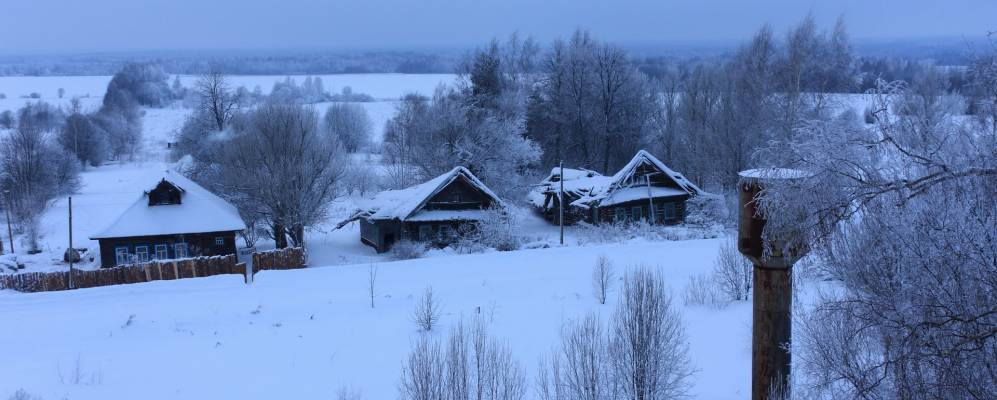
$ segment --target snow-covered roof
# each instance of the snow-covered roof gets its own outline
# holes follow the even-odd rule
[[[426,182],[403,189],[382,191],[372,198],[360,202],[357,212],[348,219],[340,223],[339,226],[361,217],[376,220],[398,219],[404,221],[413,220],[446,220],[459,219],[454,211],[448,211],[449,215],[443,216],[438,210],[422,210],[423,206],[434,196],[456,180],[462,179],[491,198],[500,207],[504,207],[502,200],[466,168],[459,166]],[[418,219],[420,218],[434,218],[435,219]]]
[[[611,205],[648,197],[649,193],[653,197],[662,197],[686,195],[696,195],[702,192],[699,188],[679,173],[671,169],[658,159],[646,151],[640,150],[625,166],[612,176],[604,176],[592,171],[581,169],[564,169],[564,192],[572,199],[571,206],[588,207],[592,205]],[[627,180],[642,164],[648,164],[668,176],[679,188],[672,188],[653,186],[649,192],[646,185],[634,186],[627,184]],[[545,207],[546,195],[558,193],[560,189],[559,174],[560,168],[555,167],[547,178],[528,194],[529,201],[537,207]]]
[[[173,171],[166,171],[161,178],[181,190],[181,204],[157,205],[149,205],[149,191],[144,191],[131,206],[105,228],[89,239],[101,239],[127,237],[238,231],[245,229],[245,224],[234,206],[178,173]]]
[[[739,172],[740,177],[748,179],[799,179],[809,177],[811,174],[805,171],[795,169],[781,168],[761,168],[759,169],[752,169]]]
[[[564,190],[566,195],[570,198],[577,198],[585,196],[594,191],[602,191],[612,183],[614,177],[609,177],[602,175],[597,172],[585,169],[580,169],[564,168]],[[528,200],[534,205],[538,207],[544,207],[547,194],[558,193],[561,187],[561,167],[554,167],[549,175],[528,193]]]

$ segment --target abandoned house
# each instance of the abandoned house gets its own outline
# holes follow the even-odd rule
[[[108,267],[146,262],[152,260],[176,259],[200,256],[236,254],[236,234],[246,227],[236,208],[207,190],[175,172],[167,171],[159,182],[147,190],[128,208],[104,229],[89,239],[99,241],[101,266]]]
[[[500,198],[464,167],[457,167],[429,181],[404,189],[383,191],[359,205],[359,209],[349,218],[339,223],[337,229],[353,221],[360,221],[360,241],[380,252],[385,252],[399,240],[417,241],[439,246],[447,245],[457,238],[458,230],[472,227],[486,216],[490,209],[505,207]]]
[[[677,224],[684,220],[687,199],[702,193],[700,189],[680,174],[672,170],[648,152],[640,150],[630,162],[614,175],[606,176],[590,170],[564,168],[563,187],[564,203],[568,205],[564,210],[565,225],[582,221],[589,223],[622,223],[644,221],[654,224]],[[559,195],[562,189],[561,168],[555,167],[545,179],[528,193],[528,200],[544,218],[557,225],[560,212]]]

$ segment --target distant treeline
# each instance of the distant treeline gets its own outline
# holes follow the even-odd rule
[[[212,72],[220,72],[232,75],[305,75],[352,73],[452,73],[461,53],[443,51],[435,52],[377,51],[365,52],[204,52],[150,52],[65,55],[0,56],[0,76],[64,76],[87,75],[113,75],[130,63],[156,63],[167,73],[197,75]]]

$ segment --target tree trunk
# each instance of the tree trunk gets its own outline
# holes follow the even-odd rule
[[[285,233],[286,231],[282,223],[274,223],[272,226],[272,234],[274,238],[275,242],[275,247],[279,249],[287,248],[287,238]]]
[[[292,243],[293,247],[303,247],[304,231],[304,226],[301,224],[294,224],[289,231],[290,236]]]

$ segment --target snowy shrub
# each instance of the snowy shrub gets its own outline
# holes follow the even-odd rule
[[[643,221],[633,223],[615,223],[611,224],[605,223],[597,225],[582,223],[577,224],[578,242],[582,245],[620,243],[636,239],[653,241],[670,240],[668,241],[714,238],[721,236],[724,232],[724,226],[717,224],[702,226],[676,225],[671,226],[663,225],[653,225]]]
[[[605,255],[600,255],[597,260],[592,275],[593,292],[597,300],[601,304],[606,304],[607,296],[615,276],[615,274],[612,263]]]
[[[400,398],[404,400],[465,399],[498,400],[521,400],[525,398],[527,385],[523,368],[513,356],[508,344],[490,337],[485,324],[478,320],[469,328],[461,320],[450,332],[445,341],[424,334],[414,345],[403,368],[401,380],[399,384]]]
[[[413,321],[418,327],[424,331],[431,331],[438,321],[441,315],[440,303],[438,298],[434,296],[432,287],[428,286],[418,304],[417,303],[412,315]]]
[[[604,331],[602,323],[597,316],[592,315],[563,329],[560,344],[550,356],[541,359],[537,380],[537,393],[540,400],[584,399],[669,399],[686,397],[691,385],[690,379],[693,373],[688,353],[689,349],[681,316],[673,305],[672,298],[660,273],[644,267],[638,267],[624,278],[619,301],[608,329]]]
[[[427,249],[425,244],[408,240],[401,240],[392,245],[388,255],[389,258],[393,260],[406,260],[420,258],[424,255]]]
[[[381,178],[372,167],[364,164],[353,163],[346,167],[343,178],[344,190],[348,193],[355,194],[366,198],[367,194],[379,191],[381,187]]]
[[[41,397],[33,395],[34,394],[29,393],[22,389],[18,389],[18,390],[8,397],[8,400],[41,400]]]
[[[707,306],[717,308],[723,308],[727,304],[724,300],[714,281],[709,275],[703,274],[698,274],[690,277],[689,281],[683,289],[683,303],[687,306]]]
[[[749,260],[741,255],[737,250],[733,239],[726,239],[721,246],[713,267],[712,278],[714,283],[727,300],[734,301],[747,300],[751,289],[753,266]]]
[[[727,224],[733,222],[725,202],[725,197],[720,195],[706,193],[702,193],[689,199],[686,203],[687,213],[685,222],[690,225],[707,226],[715,224]]]
[[[351,385],[352,386],[342,386],[337,390],[336,395],[336,400],[363,400],[363,394],[359,389],[355,388]]]
[[[490,248],[500,251],[510,251],[519,250],[523,245],[525,239],[520,232],[518,217],[508,210],[496,206],[485,211],[483,217],[477,223],[461,225],[458,229],[459,240],[456,244],[458,252],[469,253],[480,252]]]

